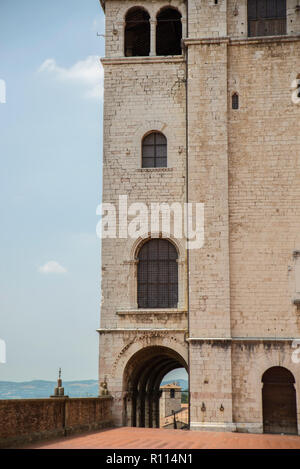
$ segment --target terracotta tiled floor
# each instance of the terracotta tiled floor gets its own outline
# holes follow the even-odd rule
[[[95,433],[87,434],[80,436],[70,437],[57,441],[33,446],[37,449],[223,449],[300,449],[300,436],[263,435],[230,433],[208,432],[198,432],[182,430],[149,429],[141,428],[135,428],[123,427],[125,428],[110,429]]]

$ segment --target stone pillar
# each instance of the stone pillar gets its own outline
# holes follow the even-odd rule
[[[152,425],[156,428],[159,428],[160,426],[159,410],[160,400],[160,392],[158,391],[154,393],[154,425]]]
[[[150,20],[150,56],[156,56],[156,24],[157,24],[156,20]]]
[[[205,224],[204,228],[205,240],[202,248],[189,250],[189,279],[190,355],[191,429],[232,430],[231,338],[230,317],[229,252],[228,166],[227,91],[227,40],[215,40],[207,39],[188,45],[188,182],[189,192],[188,203],[204,203]],[[205,415],[201,410],[203,400],[206,408]]]

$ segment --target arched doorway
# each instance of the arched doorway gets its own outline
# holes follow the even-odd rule
[[[125,368],[123,376],[123,389],[124,393],[123,412],[123,423],[125,426],[159,428],[160,424],[159,410],[160,404],[160,385],[164,376],[171,371],[182,367],[187,370],[187,365],[184,359],[176,352],[168,347],[158,346],[149,346],[139,351],[132,356]]]
[[[264,433],[277,433],[297,434],[297,418],[296,391],[294,386],[295,380],[293,375],[288,369],[278,366],[267,369],[262,378],[263,386],[262,392],[263,408],[263,421]]]

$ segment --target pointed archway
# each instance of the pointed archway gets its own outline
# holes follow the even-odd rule
[[[295,382],[294,376],[288,369],[278,366],[270,368],[264,373],[262,378],[263,386],[262,392],[263,410],[263,423],[264,433],[277,433],[296,434],[298,433],[297,424],[297,412]]]
[[[158,346],[150,346],[142,349],[133,355],[127,364],[124,371],[123,380],[124,401],[123,402],[123,426],[159,428],[160,424],[159,414],[160,384],[164,376],[172,370],[183,367],[187,370],[187,365],[184,359],[176,352],[168,347]]]

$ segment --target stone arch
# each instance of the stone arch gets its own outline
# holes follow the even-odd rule
[[[184,368],[188,371],[187,361],[174,349],[160,345],[150,345],[136,351],[129,359],[124,369],[123,376],[123,425],[137,427],[159,427],[159,404],[160,392],[159,388],[162,378],[169,372],[177,368]]]
[[[294,375],[288,369],[281,366],[273,366],[265,371],[262,377],[263,388],[262,389],[263,423],[263,427],[264,433],[278,433],[297,434],[297,411],[295,383]]]

